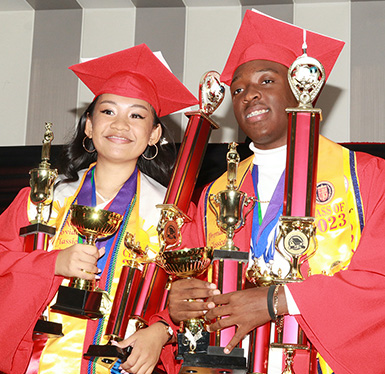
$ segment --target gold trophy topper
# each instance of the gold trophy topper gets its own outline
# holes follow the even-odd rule
[[[203,113],[207,115],[211,115],[219,106],[222,102],[224,98],[225,94],[225,88],[224,84],[220,82],[220,76],[218,72],[214,71],[209,71],[202,76],[199,87],[199,97],[200,109]]]
[[[43,206],[51,204],[53,197],[53,184],[58,174],[56,169],[51,169],[50,158],[51,143],[52,143],[54,137],[51,128],[53,123],[47,122],[45,124],[45,131],[42,143],[43,143],[41,157],[41,161],[38,168],[30,170],[30,185],[31,189],[30,196],[31,201],[37,208],[37,212],[35,220],[31,223],[46,223],[42,215]]]

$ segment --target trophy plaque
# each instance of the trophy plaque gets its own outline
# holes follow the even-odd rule
[[[72,278],[68,287],[60,285],[56,303],[51,308],[52,310],[84,318],[101,318],[109,311],[111,304],[108,293],[97,288],[95,279],[91,281],[80,278]],[[79,205],[72,205],[70,209],[71,213],[71,223],[80,236],[85,236],[87,245],[94,245],[97,239],[109,236],[114,234],[122,221],[123,217],[119,214],[105,210],[87,206]]]
[[[49,238],[55,235],[55,227],[47,225],[49,218],[49,214],[42,214],[46,206],[48,211],[53,199],[53,186],[58,174],[56,169],[51,169],[50,158],[50,152],[51,146],[54,136],[52,130],[52,123],[46,121],[41,157],[41,161],[38,168],[30,170],[30,200],[36,207],[36,218],[32,220],[30,225],[20,228],[19,234],[24,237],[24,251],[29,253],[35,250],[47,250]],[[53,322],[47,320],[46,316],[41,315],[36,324],[33,331],[33,339],[36,340],[63,336],[61,324]]]
[[[287,143],[287,151],[283,213],[279,221],[279,231],[275,244],[276,250],[288,261],[290,268],[289,273],[283,277],[281,273],[275,274],[270,270],[262,272],[256,262],[247,272],[247,279],[257,287],[284,284],[292,282],[299,282],[303,280],[300,268],[302,264],[315,254],[317,247],[314,219],[317,167],[319,132],[319,126],[322,110],[313,107],[312,103],[320,91],[325,80],[325,73],[323,67],[316,59],[308,57],[304,48],[303,55],[296,59],[288,71],[289,84],[299,104],[297,108],[286,108],[289,120]],[[270,334],[270,328],[274,330],[274,342],[270,344],[270,348],[278,348],[283,350],[285,356],[282,374],[294,374],[294,368],[297,362],[311,374],[317,374],[317,368],[315,363],[316,351],[306,337],[293,316],[287,315],[278,317],[276,322],[259,327],[251,335],[253,342],[256,346],[253,359],[249,361],[249,371],[266,374],[268,370],[268,360],[269,352],[265,348],[267,341],[266,334]],[[300,355],[296,355],[297,350],[309,353]],[[259,333],[259,341],[255,340]]]

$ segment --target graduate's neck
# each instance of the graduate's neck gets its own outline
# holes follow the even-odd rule
[[[135,169],[136,164],[118,164],[102,162],[97,162],[95,169],[95,184],[96,192],[97,204],[105,203],[113,199],[117,194],[125,183],[131,176]]]

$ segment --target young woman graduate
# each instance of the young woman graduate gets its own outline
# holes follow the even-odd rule
[[[74,277],[91,280],[98,279],[98,287],[108,292],[113,300],[122,266],[129,259],[122,240],[126,232],[132,233],[144,248],[147,244],[153,253],[158,252],[158,244],[156,226],[160,215],[155,205],[163,202],[165,187],[157,181],[167,184],[167,176],[173,162],[162,144],[164,128],[158,118],[196,104],[197,100],[155,55],[144,44],[69,67],[96,96],[80,119],[73,140],[64,147],[64,154],[61,161],[65,165],[54,192],[54,199],[49,224],[56,227],[56,235],[52,240],[48,251],[37,250],[31,253],[23,253],[23,238],[19,236],[19,229],[29,224],[36,214],[36,208],[29,199],[30,188],[22,189],[11,205],[0,217],[0,320],[0,372],[21,374],[27,369],[33,347],[32,333],[39,316],[52,301],[60,285],[68,285],[68,278]],[[109,316],[94,320],[75,317],[49,310],[49,321],[62,323],[64,336],[48,340],[41,354],[37,369],[39,373],[86,373],[109,372],[109,370],[83,358],[83,354],[91,344],[107,344],[103,337]],[[118,230],[113,236],[97,241],[96,247],[80,243],[79,237],[69,222],[69,211],[72,204],[95,206],[121,214],[124,218]]]

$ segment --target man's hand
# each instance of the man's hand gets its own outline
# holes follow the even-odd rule
[[[172,320],[175,324],[179,324],[179,322],[189,319],[202,317],[208,310],[215,307],[215,303],[205,301],[203,300],[209,297],[220,294],[220,293],[215,284],[192,278],[190,279],[184,279],[174,282],[170,291],[169,298],[169,313]]]
[[[101,271],[97,267],[97,260],[104,255],[105,249],[103,248],[99,251],[95,246],[82,244],[75,244],[65,249],[61,250],[57,257],[55,268],[55,275],[61,275],[67,277],[75,277],[90,280],[95,279],[95,275]]]
[[[229,353],[243,339],[246,334],[255,328],[262,325],[271,320],[268,312],[267,303],[267,299],[268,287],[255,287],[244,290],[215,296],[208,299],[207,302],[214,302],[217,306],[206,313],[206,320],[214,320],[218,317],[226,316],[226,318],[219,319],[208,326],[210,332],[226,328],[234,325],[238,327],[235,334],[229,343],[225,348],[224,352]],[[286,301],[283,288],[279,289],[279,314],[287,313]]]

